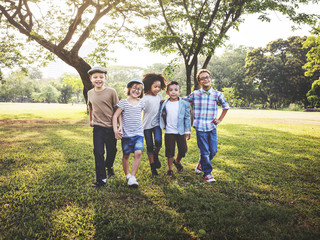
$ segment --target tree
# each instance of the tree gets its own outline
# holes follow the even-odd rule
[[[222,45],[227,38],[227,32],[232,28],[237,29],[239,25],[247,14],[260,13],[259,19],[265,21],[271,21],[268,17],[268,10],[279,12],[286,16],[295,23],[299,24],[303,23],[314,24],[317,16],[297,12],[300,3],[307,4],[307,0],[292,0],[289,4],[287,0],[278,1],[280,0],[230,0],[226,1],[218,0],[192,0],[194,1],[180,0],[171,1],[163,0],[153,1],[155,12],[161,12],[162,16],[161,20],[152,22],[146,28],[145,35],[151,50],[166,53],[178,53],[183,59],[186,70],[186,75],[187,93],[191,93],[191,78],[192,72],[195,75],[198,70],[198,57],[203,56],[207,57],[200,68],[206,68],[215,52],[216,48]],[[199,88],[194,75],[193,79],[195,88]],[[312,3],[320,2],[316,0]]]
[[[33,92],[38,90],[38,88],[37,83],[29,78],[28,77],[25,72],[21,71],[16,71],[9,74],[0,85],[0,100],[2,101],[11,102],[31,102],[32,100],[32,94]]]
[[[320,79],[315,81],[314,82],[310,90],[308,91],[307,96],[308,101],[311,103],[312,107],[320,107]]]
[[[214,56],[208,65],[207,68],[211,73],[214,83],[215,88],[220,91],[224,91],[222,90],[227,87],[230,94],[229,100],[231,98],[237,99],[239,101],[235,101],[237,106],[247,106],[253,102],[257,99],[256,88],[253,83],[249,83],[245,81],[246,75],[245,65],[245,61],[247,53],[251,48],[249,48],[242,46],[235,48],[231,46],[227,46],[225,52],[220,56]],[[202,58],[198,61],[202,64]]]
[[[80,97],[82,86],[81,80],[78,75],[72,74],[64,74],[63,78],[62,76],[63,86],[67,87],[71,87],[72,91],[76,98],[76,102],[80,102]]]
[[[84,88],[83,93],[87,100],[87,91],[92,88],[87,71],[91,68],[89,63],[95,61],[101,64],[105,59],[109,44],[115,41],[116,36],[122,37],[118,34],[128,16],[128,12],[138,9],[135,4],[140,1],[128,1],[114,0],[110,1],[90,0],[85,0],[81,1],[75,0],[58,1],[30,0],[0,0],[0,16],[1,20],[0,25],[0,29],[11,29],[11,31],[18,31],[26,37],[25,41],[31,41],[42,47],[41,51],[34,51],[34,53],[40,52],[44,59],[51,60],[56,56],[69,65],[75,68],[81,77]],[[83,43],[89,38],[98,41],[98,48],[90,55],[91,59],[86,60],[78,55]],[[97,25],[103,17],[107,21],[108,25]]]
[[[304,75],[303,65],[306,63],[306,55],[309,49],[302,49],[302,43],[307,37],[289,37],[287,40],[279,39],[268,44],[266,48],[258,48],[248,52],[246,59],[246,81],[257,85],[263,99],[268,102],[270,107],[275,108],[279,107],[281,105],[287,105],[290,103],[297,103],[302,102],[306,108],[307,102],[306,94],[310,88],[312,83],[312,79]]]
[[[303,44],[303,47],[306,48],[310,49],[307,54],[307,62],[304,66],[304,67],[307,71],[305,72],[306,76],[313,76],[314,79],[320,79],[320,22],[318,27],[314,29],[313,34],[314,36],[309,36]]]

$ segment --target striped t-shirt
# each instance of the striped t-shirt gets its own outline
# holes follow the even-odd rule
[[[143,136],[143,128],[141,116],[142,111],[145,107],[145,103],[143,99],[139,101],[139,103],[135,106],[130,104],[127,100],[128,99],[122,99],[116,106],[122,109],[123,133],[123,137],[126,137]]]

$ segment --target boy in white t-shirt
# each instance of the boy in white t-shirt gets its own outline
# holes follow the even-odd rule
[[[169,95],[169,99],[163,102],[160,111],[160,125],[161,129],[165,129],[165,154],[167,158],[168,162],[168,168],[167,175],[172,178],[173,172],[172,165],[174,164],[179,172],[183,171],[183,167],[180,162],[185,155],[187,151],[187,146],[186,139],[190,139],[191,128],[190,113],[190,103],[179,98],[181,92],[179,84],[175,81],[171,81],[167,86],[167,91],[165,92]],[[176,159],[174,159],[175,151],[175,145],[177,142],[178,152]]]

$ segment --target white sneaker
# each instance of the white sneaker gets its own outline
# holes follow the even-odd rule
[[[136,176],[132,176],[128,178],[128,183],[129,187],[137,188],[139,184],[138,183],[135,177]]]
[[[125,176],[127,180],[131,177],[131,174],[128,174]]]
[[[195,169],[196,174],[201,174],[202,172],[201,164],[200,163],[200,159]]]
[[[204,179],[205,181],[210,182],[215,182],[216,181],[212,175],[210,174],[209,174],[205,176]]]

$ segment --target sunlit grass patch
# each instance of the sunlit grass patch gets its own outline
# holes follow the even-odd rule
[[[88,124],[88,118],[82,108],[65,118],[53,112],[62,110],[51,104],[39,107],[30,112],[31,107],[25,106],[28,117],[21,108],[14,118],[6,119],[6,111],[0,111],[0,223],[0,239],[105,239],[107,235],[110,239],[317,239],[320,234],[319,205],[320,185],[320,147],[320,120],[317,114],[311,115],[299,112],[230,110],[222,123],[218,128],[218,153],[212,161],[213,167],[213,174],[218,182],[211,184],[204,182],[201,175],[196,175],[194,169],[199,159],[199,151],[194,130],[188,143],[188,154],[181,160],[185,171],[179,174],[174,167],[173,179],[166,177],[167,165],[163,147],[159,153],[162,166],[159,170],[159,176],[152,177],[149,162],[144,150],[137,178],[140,185],[138,189],[128,189],[121,163],[122,154],[120,140],[117,145],[118,151],[114,166],[117,175],[107,181],[106,186],[98,190],[89,187],[95,180],[92,134],[92,129]],[[46,108],[52,112],[52,119],[44,116],[48,113]],[[33,118],[40,113],[40,118]]]

